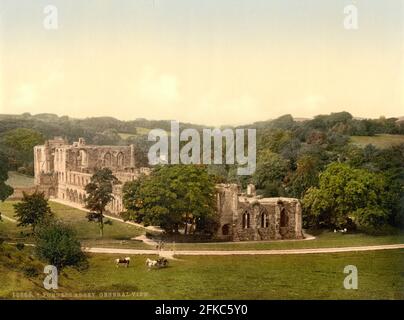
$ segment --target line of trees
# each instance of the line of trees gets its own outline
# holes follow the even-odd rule
[[[156,167],[150,176],[144,176],[137,180],[132,182],[126,183],[123,190],[123,199],[124,205],[127,210],[124,214],[125,219],[131,220],[148,225],[159,225],[166,231],[170,233],[178,233],[180,228],[184,228],[186,234],[196,230],[204,233],[208,233],[212,234],[217,228],[217,218],[215,210],[215,186],[213,178],[208,172],[206,166],[200,165],[167,165]]]

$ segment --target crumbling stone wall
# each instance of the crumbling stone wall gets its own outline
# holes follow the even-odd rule
[[[61,138],[56,138],[45,142],[45,144],[34,148],[35,183],[37,188],[44,191],[48,197],[52,197],[83,206],[86,195],[85,187],[90,181],[92,175],[97,169],[108,167],[118,179],[120,183],[114,187],[114,200],[109,204],[107,209],[112,213],[118,214],[123,211],[122,196],[122,187],[125,182],[138,179],[141,174],[149,174],[149,168],[138,168],[135,166],[136,162],[136,158],[134,146],[101,146],[87,145],[83,137],[71,145],[66,141]]]
[[[217,233],[217,237],[221,239],[230,239],[234,241],[247,241],[287,239],[300,239],[303,237],[302,232],[302,225],[301,221],[302,217],[300,202],[296,199],[290,198],[260,198],[250,191],[248,195],[239,193],[238,189],[231,185],[221,185],[218,189],[218,210],[220,218],[220,227]],[[223,227],[227,225],[232,225],[229,234],[223,234]],[[251,186],[249,190],[254,190]]]

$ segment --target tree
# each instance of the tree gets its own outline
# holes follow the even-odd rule
[[[18,226],[26,226],[30,225],[34,233],[36,228],[41,222],[53,217],[53,214],[46,198],[44,192],[35,191],[32,195],[23,192],[23,198],[20,203],[14,204],[16,215],[18,222]]]
[[[166,165],[164,166],[156,167],[151,174],[138,182],[132,182],[127,184],[124,189],[124,202],[125,206],[137,222],[142,222],[146,224],[158,225],[168,232],[178,232],[180,227],[185,225],[185,233],[187,233],[187,223],[195,224],[197,230],[211,232],[215,224],[215,218],[214,201],[215,189],[213,178],[207,173],[206,166],[196,165]]]
[[[141,176],[136,180],[125,183],[123,187],[123,204],[126,209],[127,210],[120,215],[126,220],[131,220],[140,223],[144,221],[144,214],[141,209],[142,207],[142,201],[140,197],[140,189],[146,178],[145,176]]]
[[[91,178],[90,183],[85,186],[85,189],[87,193],[87,197],[85,199],[86,208],[90,210],[90,211],[87,215],[88,220],[97,222],[99,225],[101,238],[103,236],[104,224],[104,213],[106,209],[107,204],[114,199],[113,192],[113,185],[117,183],[118,179],[114,176],[109,168],[104,168],[96,171]]]
[[[29,172],[33,173],[33,147],[40,144],[44,142],[44,138],[41,133],[35,130],[24,128],[15,128],[17,129],[10,130],[0,136],[0,142],[4,149],[6,150],[10,165],[12,168],[17,169],[23,165],[26,169],[30,169]]]
[[[252,178],[254,183],[257,187],[257,189],[261,189],[265,190],[265,196],[276,196],[283,192],[282,190],[283,188],[282,184],[285,177],[288,171],[288,162],[279,155],[270,151],[266,150],[258,154],[257,168]]]
[[[333,163],[328,166],[324,172],[320,174],[319,183],[319,187],[312,187],[306,193],[303,200],[303,206],[309,217],[307,217],[312,225],[331,227],[342,227],[348,223],[353,222],[356,226],[378,228],[387,223],[389,216],[389,210],[386,209],[391,199],[391,195],[388,191],[388,186],[387,179],[381,174],[373,173],[367,170],[361,169],[355,169],[346,164],[338,163]]]
[[[13,188],[8,185],[5,183],[8,179],[8,162],[6,157],[1,151],[0,153],[0,201],[3,201],[7,199],[13,192]],[[0,221],[1,219],[1,212],[0,214]]]
[[[316,186],[318,182],[318,178],[320,163],[319,159],[312,155],[304,154],[299,158],[297,162],[297,166],[296,170],[292,174],[290,184],[290,193],[295,197],[301,198],[307,190],[311,187]]]
[[[81,244],[77,239],[74,231],[68,226],[56,220],[49,223],[41,224],[36,233],[35,239],[36,241],[36,245],[35,249],[38,257],[59,268],[62,268],[68,266],[81,266],[87,260],[81,249]]]

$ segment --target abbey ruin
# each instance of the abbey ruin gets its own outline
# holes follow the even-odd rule
[[[108,205],[107,210],[112,214],[118,215],[125,210],[122,200],[122,188],[125,182],[136,180],[141,174],[150,174],[150,168],[136,166],[136,156],[134,146],[105,146],[87,145],[83,138],[71,144],[62,138],[57,137],[52,140],[46,141],[44,145],[35,146],[34,153],[35,183],[38,189],[45,192],[48,197],[61,200],[67,204],[84,207],[84,200],[86,196],[85,187],[90,181],[91,177],[98,168],[109,167],[120,182],[114,186],[113,194],[115,199]],[[287,198],[262,198],[256,195],[254,185],[249,185],[246,193],[242,193],[238,185],[234,184],[222,184],[217,186],[217,211],[219,215],[219,226],[216,237],[220,239],[234,241],[281,239],[302,239],[302,213],[300,203],[297,199]]]

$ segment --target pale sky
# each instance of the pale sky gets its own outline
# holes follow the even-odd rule
[[[62,0],[0,0],[0,113],[53,113],[81,118],[93,116],[111,116],[124,120],[132,120],[136,118],[167,119],[212,125],[241,124],[273,118],[289,113],[297,117],[306,117],[345,110],[359,117],[404,116],[404,1],[358,0],[354,1],[336,0],[93,0],[82,1]],[[344,25],[344,7],[350,4],[358,6],[358,30],[345,30]],[[44,29],[44,6],[53,4],[58,10],[58,30]]]

